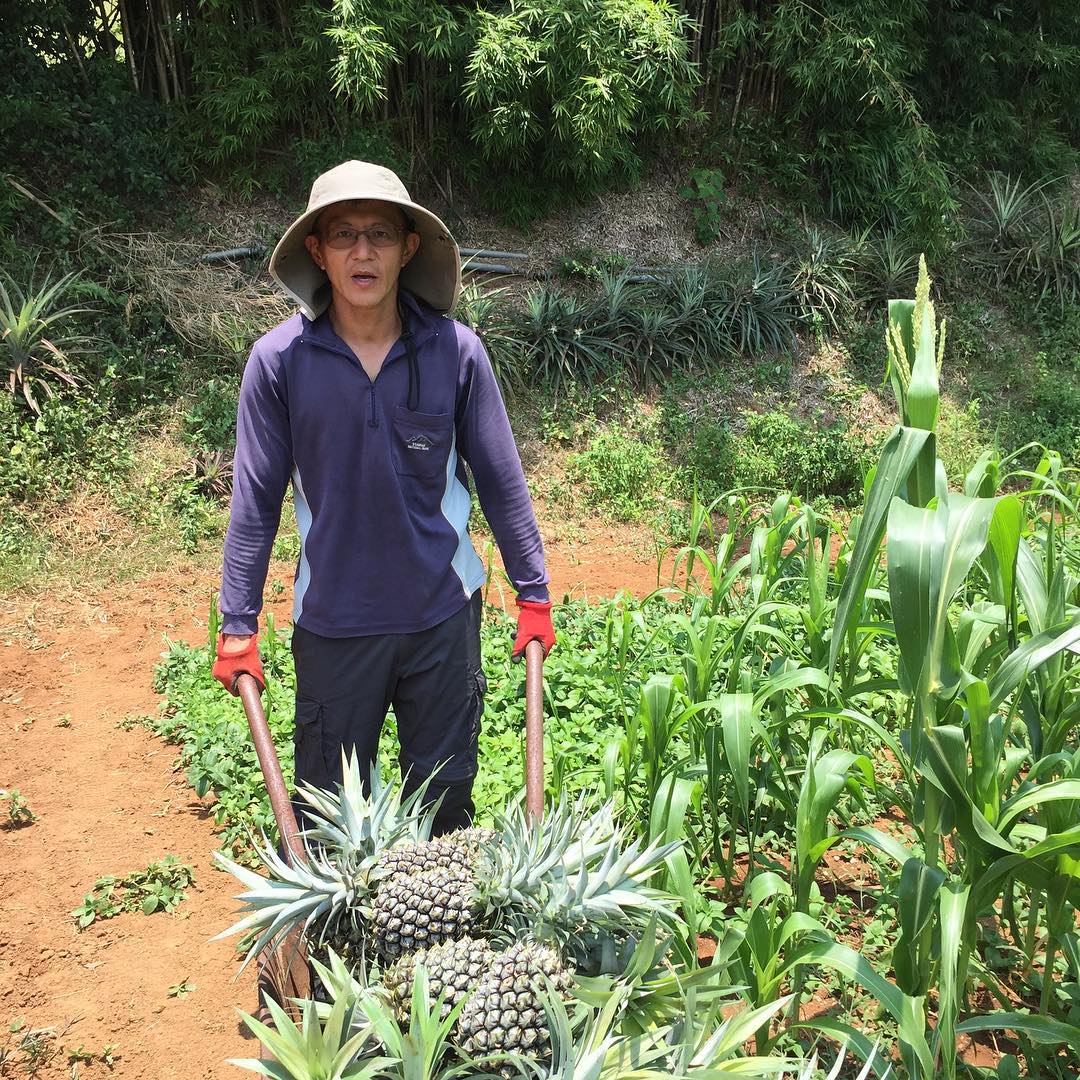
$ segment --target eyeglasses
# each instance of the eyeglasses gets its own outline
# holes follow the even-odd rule
[[[338,250],[347,250],[352,248],[361,236],[365,237],[371,246],[377,248],[387,248],[399,244],[405,232],[402,228],[390,225],[377,225],[362,229],[348,227],[337,227],[323,234],[323,241],[328,247]]]

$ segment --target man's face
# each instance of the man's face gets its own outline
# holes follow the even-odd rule
[[[406,218],[400,206],[376,200],[359,200],[334,204],[320,214],[313,234],[306,237],[306,246],[313,259],[326,273],[332,286],[334,303],[356,309],[372,309],[394,300],[400,271],[415,254],[420,242],[418,234],[406,232]],[[360,230],[378,230],[393,233],[393,242],[382,246]],[[377,233],[376,240],[385,239]]]

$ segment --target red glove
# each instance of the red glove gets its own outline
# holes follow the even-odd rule
[[[219,634],[217,650],[217,658],[212,669],[212,674],[225,688],[232,695],[237,696],[236,681],[240,675],[246,673],[252,675],[259,684],[260,691],[265,690],[265,680],[259,654],[256,635],[252,635],[246,648],[240,651],[227,654],[223,652],[224,636]]]
[[[557,643],[551,617],[551,601],[541,602],[517,599],[516,603],[519,608],[517,631],[512,653],[512,660],[520,660],[523,656],[528,643],[537,639],[543,644],[545,657]]]

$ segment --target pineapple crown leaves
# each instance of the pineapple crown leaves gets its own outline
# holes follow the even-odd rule
[[[564,925],[582,921],[610,921],[620,925],[637,921],[632,913],[663,911],[668,896],[643,884],[680,845],[654,842],[643,848],[637,840],[624,847],[624,834],[616,824],[611,801],[589,814],[589,796],[583,793],[571,804],[562,795],[538,824],[529,822],[520,806],[498,822],[503,843],[485,847],[490,882],[489,904],[496,907],[515,906]]]
[[[248,891],[236,897],[250,913],[214,937],[214,941],[235,934],[259,931],[245,958],[241,970],[268,945],[278,946],[289,932],[298,927],[308,928],[324,917],[330,918],[349,906],[355,892],[355,883],[331,862],[310,851],[308,864],[290,865],[280,858],[264,835],[264,843],[255,850],[271,876],[264,877],[230,860],[220,852],[214,852],[214,859],[247,887]]]
[[[620,835],[612,838],[599,865],[583,865],[574,873],[551,883],[543,911],[545,919],[555,925],[574,925],[578,923],[597,925],[637,925],[642,917],[654,913],[675,915],[669,908],[670,898],[663,892],[640,884],[653,874],[666,857],[679,848],[678,843],[662,844],[655,842],[642,849],[636,841],[620,851]]]
[[[740,988],[723,984],[728,974],[722,967],[688,967],[685,963],[667,958],[674,942],[672,937],[660,937],[658,919],[653,915],[636,941],[632,939],[618,973],[578,977],[575,995],[595,1007],[603,1005],[614,994],[626,993],[627,1007],[622,1026],[624,1031],[653,1029],[672,1022],[684,1015],[686,998],[692,990],[699,1006],[710,1005],[714,1000],[734,997]]]
[[[431,1000],[426,969],[419,964],[414,980],[407,1028],[403,1028],[393,1009],[382,995],[370,993],[361,996],[356,1005],[366,1018],[373,1036],[397,1067],[379,1074],[386,1077],[400,1077],[404,1080],[432,1080],[437,1075],[440,1080],[453,1080],[457,1077],[479,1077],[474,1064],[470,1062],[439,1069],[450,1045],[450,1036],[465,1002],[459,1002],[445,1017],[441,1017],[444,995],[440,994],[436,1000]]]
[[[327,962],[323,963],[314,956],[310,957],[310,962],[315,971],[322,986],[325,990],[330,1003],[318,1002],[317,1007],[320,1018],[324,1019],[340,999],[354,1003],[376,983],[375,972],[366,970],[362,965],[349,965],[331,948],[327,948]],[[354,1014],[353,1022],[357,1026],[363,1020]],[[357,979],[357,973],[362,977]]]
[[[278,1003],[268,998],[267,1003],[274,1022],[273,1029],[241,1011],[244,1023],[277,1060],[232,1059],[229,1063],[277,1080],[367,1080],[383,1074],[381,1070],[389,1063],[385,1058],[372,1058],[359,1062],[357,1057],[370,1034],[368,1030],[353,1031],[354,1004],[343,997],[336,1002],[324,1022],[319,1023],[314,1001],[304,1000],[301,1022],[298,1027]]]
[[[372,764],[367,793],[356,753],[351,755],[342,750],[343,780],[334,793],[301,783],[297,792],[310,807],[309,816],[318,822],[303,833],[307,842],[320,844],[340,862],[353,862],[369,867],[373,866],[382,852],[398,843],[423,841],[430,838],[432,825],[440,803],[425,806],[424,801],[431,778],[427,778],[416,791],[403,798],[401,786],[385,784],[381,779],[378,762]]]

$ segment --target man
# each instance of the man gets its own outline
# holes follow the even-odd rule
[[[303,310],[259,339],[246,366],[240,393],[231,513],[225,544],[221,593],[222,631],[213,673],[231,693],[243,671],[263,681],[255,637],[268,563],[287,483],[292,483],[301,547],[295,585],[293,650],[297,680],[295,746],[296,779],[325,788],[341,780],[341,748],[356,749],[364,765],[374,759],[387,709],[394,705],[408,792],[437,770],[427,796],[443,800],[435,822],[436,834],[469,824],[474,808],[471,797],[484,692],[479,636],[484,569],[467,534],[470,505],[465,462],[517,593],[519,615],[514,657],[532,640],[555,645],[542,544],[503,402],[485,348],[470,329],[438,313],[451,311],[461,290],[458,246],[438,217],[412,201],[395,173],[375,165],[351,160],[321,175],[312,187],[307,209],[282,237],[271,258],[270,273]]]

